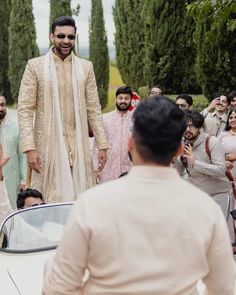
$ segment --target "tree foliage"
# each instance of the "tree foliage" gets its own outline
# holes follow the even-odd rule
[[[140,17],[142,9],[143,4],[143,0],[135,0],[137,1],[129,0],[115,0],[115,4],[113,8],[113,14],[116,31],[115,36],[116,57],[117,61],[117,66],[121,74],[123,82],[127,85],[129,85],[136,89],[141,86],[145,85],[143,73],[144,61],[143,63],[144,49],[144,40],[143,25],[141,17]]]
[[[36,42],[36,34],[34,18],[33,13],[32,0],[11,0],[11,8],[9,30],[9,48],[8,52],[9,62],[8,74],[10,82],[12,98],[13,102],[17,100],[21,79],[28,59],[35,57],[39,55],[39,51]]]
[[[107,41],[107,35],[105,30],[102,1],[100,0],[92,0],[91,3],[92,4],[91,9],[91,15],[89,35],[89,55],[94,67],[94,69],[98,90],[99,97],[102,108],[105,108],[108,100],[108,95],[109,73],[109,57]]]
[[[1,21],[0,32],[0,92],[4,92],[3,93],[6,98],[8,103],[12,103],[12,100],[10,90],[10,84],[7,73],[8,65],[8,31],[10,15],[10,0],[2,0],[0,3],[0,17]]]
[[[144,4],[142,13],[142,17],[144,25],[145,43],[145,55],[144,68],[145,78],[149,87],[151,87],[156,84],[161,84],[167,93],[179,93],[183,92],[198,93],[200,89],[197,83],[194,67],[194,63],[196,54],[196,50],[193,41],[194,25],[194,21],[192,17],[187,15],[186,7],[186,3],[190,3],[194,1],[178,0],[173,1],[157,0],[144,0]]]
[[[71,0],[50,0],[50,30],[51,28],[51,24],[60,16],[71,16],[72,14],[71,4]],[[78,6],[78,14],[79,12],[80,6]]]
[[[235,0],[217,0],[213,1],[209,0],[200,0],[195,2],[188,6],[189,14],[193,16],[196,24],[195,37],[197,49],[196,70],[198,80],[205,96],[209,99],[211,98],[213,92],[218,91],[226,92],[235,88],[236,82],[236,54],[236,4]]]

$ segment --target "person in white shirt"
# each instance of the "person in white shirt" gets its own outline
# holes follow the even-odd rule
[[[183,153],[182,137],[186,127],[183,111],[169,99],[165,97],[155,97],[140,102],[134,112],[133,117],[133,128],[128,141],[128,149],[131,154],[134,165],[127,175],[116,180],[99,185],[81,194],[80,199],[74,205],[62,238],[53,261],[48,263],[46,269],[43,290],[44,295],[100,294],[139,295],[198,295],[196,284],[200,278],[205,283],[208,295],[233,295],[234,289],[235,269],[229,236],[225,219],[220,208],[207,194],[181,178],[175,169],[170,167],[172,158]],[[90,272],[85,284],[84,279],[86,269]]]

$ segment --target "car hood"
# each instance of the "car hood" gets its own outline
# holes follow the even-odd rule
[[[9,288],[3,290],[9,290],[13,288],[12,285],[14,285],[17,293],[11,293],[7,292],[7,294],[36,295],[41,295],[42,293],[43,276],[44,266],[46,260],[53,256],[56,250],[52,250],[48,251],[35,253],[23,254],[11,254],[0,252],[1,267],[1,273],[4,268],[4,277],[7,278],[7,283],[9,286]]]

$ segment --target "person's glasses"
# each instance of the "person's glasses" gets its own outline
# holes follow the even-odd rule
[[[195,129],[195,127],[191,124],[192,125],[187,125],[186,127],[186,131],[188,128],[191,130]]]
[[[43,202],[42,203],[36,204],[31,205],[31,207],[37,206],[40,205],[45,205],[47,203]]]
[[[179,107],[179,108],[184,109],[186,109],[188,107],[184,104],[180,104],[176,103]]]
[[[70,40],[75,40],[76,37],[77,36],[72,34],[66,35],[62,33],[58,33],[60,34],[54,35],[59,39],[65,39],[66,37]]]

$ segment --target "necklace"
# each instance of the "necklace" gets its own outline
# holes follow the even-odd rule
[[[231,130],[229,130],[230,134],[232,135],[236,135],[236,132],[235,132]]]

